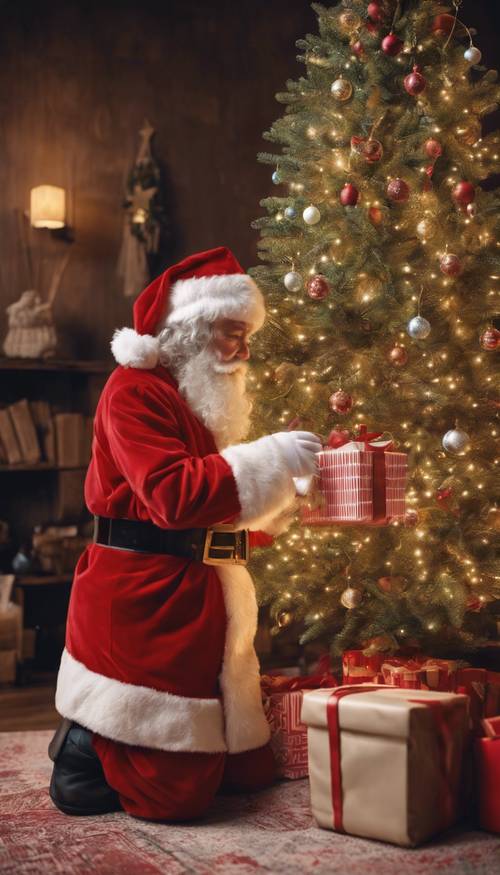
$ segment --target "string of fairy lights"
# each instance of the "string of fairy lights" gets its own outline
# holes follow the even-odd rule
[[[435,567],[439,536],[434,514],[445,511],[458,526],[460,501],[485,492],[499,461],[491,451],[499,430],[487,422],[486,407],[495,388],[494,375],[487,372],[493,350],[499,347],[500,334],[491,321],[475,324],[479,307],[466,303],[461,278],[473,259],[477,265],[476,288],[484,288],[484,311],[492,314],[500,273],[489,272],[481,253],[498,250],[493,231],[495,216],[485,208],[488,199],[471,180],[485,179],[499,158],[499,135],[482,136],[480,117],[488,113],[499,91],[487,72],[471,86],[469,70],[482,59],[469,30],[462,26],[470,41],[461,61],[453,35],[459,36],[458,1],[453,15],[438,14],[433,21],[417,13],[408,30],[421,36],[408,42],[396,35],[398,6],[390,30],[374,55],[370,38],[380,39],[380,30],[365,31],[367,21],[384,29],[387,3],[369,3],[368,20],[351,10],[323,9],[319,14],[323,39],[305,53],[309,79],[292,92],[296,105],[290,108],[287,148],[273,172],[273,183],[288,186],[288,197],[269,199],[270,219],[262,223],[264,250],[271,265],[268,300],[270,317],[281,324],[299,353],[294,361],[284,361],[251,378],[256,396],[263,394],[282,427],[326,422],[349,414],[355,427],[366,422],[383,387],[401,394],[400,414],[392,424],[399,442],[415,459],[404,518],[393,520],[384,533],[388,539],[377,585],[382,594],[400,593],[409,556],[416,585],[432,582],[450,603],[465,598],[468,605],[488,603],[492,586],[500,598],[499,576],[482,573],[478,560],[462,543],[445,545],[446,561]],[[372,532],[333,525],[293,529],[275,545],[274,558],[263,566],[285,584],[274,600],[277,628],[290,624],[303,604],[307,621],[320,630],[339,610],[330,593],[340,594],[341,605],[351,611],[364,601],[357,574],[370,566],[382,542]],[[362,330],[371,331],[370,312],[386,302],[389,261],[404,312],[414,309],[402,331],[399,312],[389,314],[391,344],[349,350],[348,372],[341,376],[332,347],[332,315],[348,300],[362,309]],[[399,104],[383,109],[374,105],[369,136],[347,136],[359,123],[370,77],[382,54],[399,68],[407,68]],[[385,261],[375,270],[360,269],[350,277],[341,300],[331,292],[355,258],[362,224],[351,221],[352,211],[362,210],[375,234],[380,232]],[[428,121],[411,140],[409,154],[389,151],[383,143],[404,112]],[[429,427],[436,412],[436,399],[442,399],[445,411],[461,405],[463,416],[453,418],[439,448]],[[441,46],[441,66],[421,67],[438,42]],[[437,631],[441,623],[431,611],[424,625],[429,632]],[[318,581],[306,594],[300,590],[305,573]],[[462,418],[477,426],[473,441],[461,426]],[[447,345],[432,340],[433,328],[448,335]],[[366,173],[385,159],[388,173]],[[482,528],[480,545],[490,546],[490,530]],[[294,150],[307,156],[300,165],[293,165]],[[405,638],[409,628],[401,624],[392,633]],[[439,196],[432,183],[435,170],[440,177]],[[417,417],[407,416],[414,403],[420,404]],[[332,582],[331,555],[339,557]],[[407,255],[399,257],[409,239],[413,242]],[[474,445],[478,455],[472,462],[467,457]],[[412,370],[407,373],[409,339]],[[466,585],[465,596],[457,586],[462,579]],[[484,394],[476,394],[478,383],[484,384]],[[418,136],[421,160],[415,161]]]

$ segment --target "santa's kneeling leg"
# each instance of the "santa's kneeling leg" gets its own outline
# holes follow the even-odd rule
[[[51,785],[51,797],[58,808],[66,814],[77,815],[93,815],[122,809],[133,816],[153,820],[181,821],[194,819],[204,814],[217,792],[251,792],[270,786],[275,780],[275,761],[269,745],[237,754],[178,752],[160,750],[128,745],[110,740],[74,724],[67,735],[56,760]]]

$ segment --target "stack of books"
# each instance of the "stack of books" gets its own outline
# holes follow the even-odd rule
[[[0,410],[0,464],[11,466],[49,463],[55,467],[68,468],[86,467],[90,459],[92,440],[92,418],[79,413],[52,413],[49,404],[44,401],[30,401],[22,399]]]

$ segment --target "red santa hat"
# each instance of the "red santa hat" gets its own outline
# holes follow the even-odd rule
[[[140,293],[134,304],[134,328],[123,328],[114,333],[111,348],[116,361],[123,366],[147,369],[153,368],[159,363],[159,334],[166,326],[178,323],[187,323],[200,317],[210,323],[223,316],[247,323],[252,334],[262,326],[265,316],[264,300],[256,284],[245,272],[229,249],[225,247],[218,247],[188,257],[165,271]]]

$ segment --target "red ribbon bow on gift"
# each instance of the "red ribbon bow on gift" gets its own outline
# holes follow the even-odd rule
[[[368,432],[366,424],[360,424],[357,434],[352,434],[346,430],[333,430],[330,434],[327,441],[327,447],[333,449],[337,449],[352,440],[364,443],[366,450],[377,452],[385,452],[393,449],[393,441],[390,441],[382,447],[373,446],[369,443],[383,436],[383,432]]]

